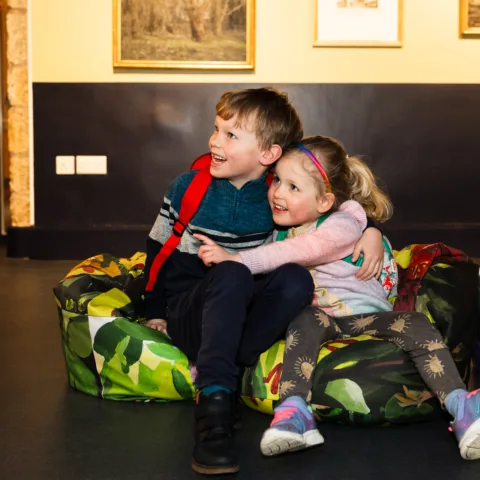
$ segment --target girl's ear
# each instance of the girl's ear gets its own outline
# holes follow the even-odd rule
[[[322,214],[328,212],[332,207],[335,201],[335,197],[333,193],[325,193],[325,194],[321,196],[318,200],[317,205],[317,211]]]
[[[270,149],[264,151],[262,155],[262,162],[261,160],[262,165],[267,166],[271,165],[281,157],[282,153],[282,149],[279,145],[275,144],[268,148]]]

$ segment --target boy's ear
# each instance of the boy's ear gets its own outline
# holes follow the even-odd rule
[[[317,211],[322,214],[328,212],[332,207],[335,201],[335,197],[333,193],[325,193],[325,194],[321,196],[318,200],[317,205]]]
[[[282,149],[279,145],[275,144],[268,149],[263,152],[262,157],[262,162],[261,160],[262,165],[267,166],[271,165],[281,157],[282,153]]]

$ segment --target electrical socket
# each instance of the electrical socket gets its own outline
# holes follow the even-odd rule
[[[75,157],[73,156],[59,155],[61,156],[56,156],[56,175],[75,175]]]

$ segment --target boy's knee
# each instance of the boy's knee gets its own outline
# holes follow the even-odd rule
[[[306,304],[308,304],[312,297],[314,290],[314,285],[312,276],[306,268],[300,265],[291,263],[279,267],[276,271],[276,281],[282,291],[282,295],[290,299],[297,299],[301,300],[306,299]]]
[[[215,266],[210,273],[210,281],[217,282],[224,288],[230,288],[235,289],[240,287],[241,289],[249,288],[253,291],[254,285],[253,276],[249,269],[242,263],[231,261],[225,261]]]

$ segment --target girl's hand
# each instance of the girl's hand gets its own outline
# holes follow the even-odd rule
[[[374,277],[378,279],[381,273],[383,266],[384,250],[381,232],[375,228],[371,227],[366,229],[362,236],[356,244],[353,252],[352,259],[355,262],[363,251],[364,262],[357,274],[356,278],[363,281],[368,280]]]
[[[194,237],[203,242],[203,245],[201,245],[198,252],[198,256],[203,262],[206,266],[210,266],[226,261],[235,261],[241,263],[243,263],[239,254],[232,254],[228,252],[206,236],[198,234],[194,234]]]

